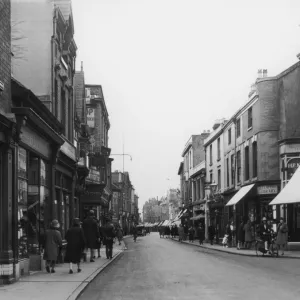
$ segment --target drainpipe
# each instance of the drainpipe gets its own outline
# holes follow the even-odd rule
[[[234,118],[233,122],[235,127],[235,131],[234,148],[234,189],[236,189],[237,172],[237,157],[236,152],[237,154],[236,148],[237,144],[236,139],[237,141],[237,133],[236,118]],[[236,228],[237,229],[236,210],[236,205],[234,205],[233,208],[233,221],[235,225]],[[236,240],[236,235],[235,237],[235,242]],[[237,234],[237,230],[236,230],[236,234]],[[235,244],[234,246],[236,246]]]

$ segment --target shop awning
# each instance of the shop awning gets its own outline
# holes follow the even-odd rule
[[[298,168],[288,183],[276,197],[268,204],[270,205],[289,204],[296,203],[300,203],[300,184],[299,186],[300,180],[300,167],[298,167]]]
[[[252,185],[248,185],[241,188],[230,200],[226,205],[226,206],[230,206],[235,205],[253,188],[254,184],[250,184]]]
[[[190,220],[195,220],[204,219],[205,217],[205,215],[203,214],[199,214],[201,215],[198,215],[194,217],[190,218]]]

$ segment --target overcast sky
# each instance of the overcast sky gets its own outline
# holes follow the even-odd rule
[[[288,68],[298,60],[296,56],[300,51],[300,0],[274,0],[217,0],[213,1],[187,0],[73,0],[73,11],[75,27],[75,37],[78,48],[77,70],[83,60],[86,83],[102,85],[111,123],[109,135],[109,145],[112,149],[112,154],[121,154],[124,139],[125,153],[132,155],[132,161],[126,156],[124,169],[130,173],[131,180],[140,198],[140,209],[148,198],[165,195],[169,187],[179,188],[178,168],[182,159],[181,154],[186,143],[190,136],[212,128],[215,119],[231,117],[237,109],[245,103],[251,84],[255,81],[258,69],[268,69],[268,75],[273,76]],[[122,156],[114,156],[113,170],[123,170]]]

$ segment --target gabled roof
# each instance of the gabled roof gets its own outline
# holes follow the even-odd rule
[[[54,0],[54,4],[59,8],[66,22],[68,22],[71,27],[72,32],[74,35],[74,26],[72,9],[72,5],[71,0]]]

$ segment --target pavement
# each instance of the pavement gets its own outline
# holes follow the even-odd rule
[[[87,262],[81,264],[82,273],[77,273],[77,266],[73,264],[73,268],[74,274],[68,274],[69,270],[69,264],[61,264],[56,266],[56,273],[50,274],[45,271],[35,272],[28,276],[21,277],[19,281],[10,285],[0,286],[0,300],[4,299],[15,300],[54,300],[52,299],[61,300],[75,300],[78,296],[88,285],[92,280],[117,258],[121,255],[126,248],[126,246],[123,241],[120,247],[117,241],[114,245],[113,256],[112,260],[107,260],[104,247],[100,251],[101,258],[96,258],[94,263],[89,262],[89,253],[87,258]]]
[[[273,258],[269,256],[265,257],[241,256],[219,251],[214,251],[208,248],[191,246],[185,243],[181,244],[168,239],[160,239],[158,233],[152,233],[144,237],[138,237],[137,242],[133,242],[132,238],[126,240],[127,249],[113,264],[98,275],[81,294],[78,300],[97,300],[101,299],[118,300],[139,300],[143,299],[150,300],[162,299],[167,300],[173,299],[188,300],[196,299],[215,300],[267,300],[298,299],[300,291],[299,281],[300,277],[300,260]]]
[[[203,245],[199,245],[199,240],[195,240],[194,242],[184,241],[182,243],[197,247],[223,252],[224,252],[237,255],[248,256],[257,256],[255,249],[245,249],[241,248],[239,251],[236,247],[229,247],[227,248],[217,244],[211,245],[209,244],[211,243],[204,243]],[[278,258],[287,258],[300,259],[300,251],[289,251],[285,250],[283,256],[281,255],[281,251],[279,251],[279,255]],[[179,242],[178,237],[174,238],[167,239],[175,241]],[[262,256],[262,253],[258,254]]]

